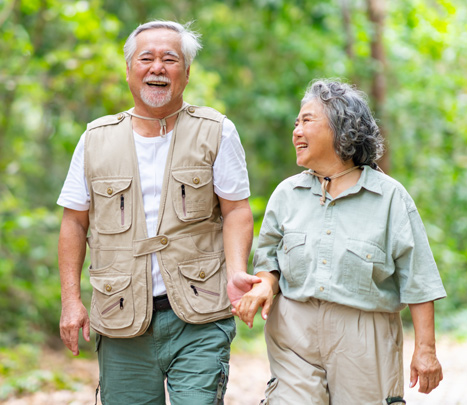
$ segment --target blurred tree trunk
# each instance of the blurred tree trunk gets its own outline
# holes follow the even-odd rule
[[[371,55],[373,62],[373,70],[371,92],[371,97],[374,103],[374,111],[377,118],[380,119],[380,131],[386,141],[386,152],[378,163],[384,172],[388,173],[390,170],[390,163],[389,152],[387,141],[387,134],[384,127],[384,106],[386,95],[386,82],[385,71],[386,63],[383,40],[385,11],[385,0],[367,0],[367,5],[369,18],[372,24]]]
[[[341,0],[341,10],[343,21],[345,36],[346,40],[345,45],[345,51],[347,56],[350,60],[354,60],[354,53],[353,44],[354,40],[351,27],[351,16],[349,4],[349,0]]]

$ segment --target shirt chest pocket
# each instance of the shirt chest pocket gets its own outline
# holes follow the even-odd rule
[[[174,208],[179,219],[184,222],[188,222],[198,220],[209,218],[212,214],[213,204],[213,190],[212,167],[203,168],[177,169],[172,171],[172,175],[171,190]]]
[[[132,220],[132,177],[126,178],[98,179],[92,181],[92,195],[94,199],[95,219],[97,231],[102,234],[114,234],[124,232],[130,228]]]
[[[377,289],[375,283],[381,282],[384,277],[385,269],[386,253],[379,247],[371,243],[363,241],[348,239],[346,248],[344,264],[344,279],[347,287],[350,291],[362,293],[373,293],[377,294]]]
[[[292,232],[285,234],[280,245],[278,247],[278,259],[281,272],[290,286],[300,286],[306,278],[307,274],[306,269],[305,253],[306,239],[306,233]]]

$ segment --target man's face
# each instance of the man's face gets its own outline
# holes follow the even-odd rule
[[[136,38],[136,50],[132,58],[131,67],[127,67],[127,81],[134,98],[136,107],[145,105],[154,108],[166,107],[175,109],[179,107],[183,100],[183,92],[189,80],[189,69],[185,69],[185,64],[181,48],[180,37],[178,33],[172,30],[164,29],[152,29],[141,32]]]

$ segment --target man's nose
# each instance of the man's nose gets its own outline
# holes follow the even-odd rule
[[[161,73],[165,73],[165,66],[163,62],[159,60],[154,60],[154,61],[151,66],[150,73],[156,74],[157,75]]]

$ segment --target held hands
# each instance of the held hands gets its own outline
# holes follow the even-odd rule
[[[79,338],[79,330],[82,328],[84,339],[89,342],[90,340],[90,323],[87,311],[81,301],[77,300],[78,301],[66,302],[62,303],[62,310],[60,322],[60,335],[63,342],[70,351],[76,356],[79,354],[78,340]]]
[[[233,307],[235,308],[237,304],[243,296],[246,293],[251,290],[252,286],[257,283],[261,283],[261,279],[258,277],[250,275],[244,272],[237,272],[229,279],[227,286],[227,290],[228,296]]]
[[[278,291],[278,277],[274,273],[260,272],[259,277],[261,282],[253,285],[250,291],[243,296],[232,311],[236,315],[247,324],[249,328],[252,328],[255,315],[260,306],[263,308],[261,312],[263,320],[266,320],[275,295]]]
[[[436,356],[435,349],[427,347],[428,348],[416,348],[412,360],[410,368],[410,388],[414,387],[417,383],[417,380],[419,383],[419,392],[428,394],[429,393],[438,386],[443,377],[442,368]]]

